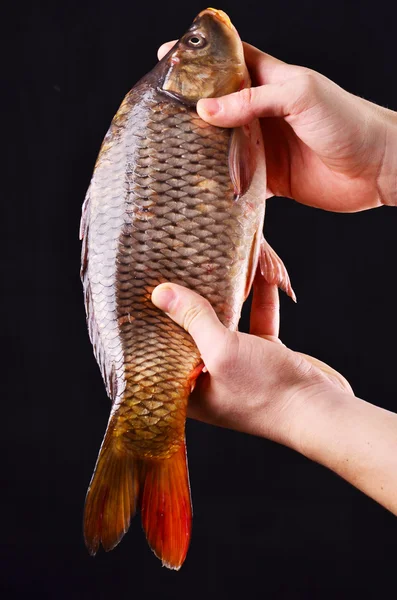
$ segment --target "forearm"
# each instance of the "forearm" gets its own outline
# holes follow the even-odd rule
[[[393,128],[391,127],[388,134],[388,140],[386,145],[385,156],[379,179],[380,186],[381,200],[385,205],[393,206],[397,206],[397,121]]]
[[[294,448],[309,458],[327,467],[385,507],[397,515],[397,415],[368,403],[351,395],[336,391],[324,393],[309,399],[301,413],[302,418],[295,434]]]
[[[382,154],[383,156],[380,169],[377,180],[379,197],[382,204],[392,206],[397,206],[397,112],[377,105],[365,100],[362,100],[372,115],[373,121],[379,133],[376,137],[382,146]]]

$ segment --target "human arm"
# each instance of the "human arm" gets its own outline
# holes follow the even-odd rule
[[[190,333],[197,344],[208,372],[200,377],[189,406],[189,416],[212,424],[230,428],[270,439],[288,446],[332,470],[397,515],[397,415],[370,404],[355,397],[348,382],[338,373],[318,360],[288,349],[278,339],[278,322],[279,318],[278,293],[274,286],[269,286],[260,276],[255,278],[250,328],[251,334],[228,331],[219,321],[209,303],[192,291],[177,285],[163,284],[155,289],[152,296],[153,302]]]
[[[200,100],[196,109],[202,118],[216,126],[235,127],[248,123],[255,117],[260,118],[266,153],[268,195],[291,197],[304,204],[337,212],[352,212],[384,205],[397,206],[397,113],[355,96],[320,74],[310,69],[285,63],[248,44],[244,44],[246,62],[252,78],[253,87],[221,98]],[[160,47],[159,57],[168,51],[174,41]]]
[[[357,488],[397,515],[397,415],[349,394],[327,391],[306,398],[306,403],[299,420],[299,443],[296,439],[293,447],[308,458],[321,464],[330,469]]]

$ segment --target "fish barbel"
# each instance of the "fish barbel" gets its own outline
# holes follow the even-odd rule
[[[235,92],[251,85],[240,39],[227,14],[211,8],[202,11],[170,52],[126,95],[102,144],[82,212],[82,276],[89,333],[112,406],[109,421],[86,498],[84,522],[85,541],[90,552],[95,554],[101,543],[105,550],[111,550],[125,534],[138,505],[149,546],[167,567],[178,569],[185,559],[190,539],[192,513],[185,444],[185,423],[188,398],[203,367],[199,352],[191,336],[151,303],[151,293],[156,285],[168,281],[189,287],[209,300],[224,326],[236,330],[243,302],[249,293],[258,263],[265,278],[293,295],[284,265],[262,237],[266,192],[266,170],[263,142],[258,122],[233,130],[214,127],[200,119],[195,109],[198,99]]]

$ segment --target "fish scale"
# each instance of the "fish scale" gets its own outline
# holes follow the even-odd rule
[[[210,302],[221,322],[229,329],[237,329],[242,304],[249,290],[258,259],[264,213],[265,169],[262,141],[258,124],[240,132],[214,127],[200,119],[193,103],[185,102],[164,90],[173,80],[164,79],[181,60],[166,57],[128,93],[115,116],[103,142],[83,207],[81,227],[82,247],[82,275],[89,333],[112,406],[107,429],[87,495],[84,522],[85,541],[94,555],[101,543],[107,551],[115,546],[128,528],[130,520],[139,502],[143,525],[149,544],[165,565],[178,569],[185,558],[190,537],[191,509],[185,445],[185,424],[188,399],[203,366],[200,354],[191,336],[151,302],[153,288],[164,282],[176,283],[192,289]],[[216,72],[225,91],[235,91],[249,80],[238,35],[222,12],[207,8],[194,22],[212,39],[217,57],[224,61],[222,68]],[[195,81],[211,85],[211,78],[188,78],[188,87]],[[219,44],[221,39],[224,44],[224,57]]]
[[[237,203],[227,164],[231,131],[211,126],[198,118],[196,111],[174,101],[164,101],[164,94],[146,92],[138,107],[135,99],[140,92],[135,88],[126,98],[109,131],[98,159],[89,195],[91,204],[88,244],[89,249],[88,270],[96,321],[101,333],[103,352],[107,356],[105,371],[115,372],[115,389],[122,390],[113,406],[114,430],[122,435],[122,442],[128,450],[139,455],[165,457],[175,452],[183,441],[187,399],[190,391],[189,376],[201,361],[198,351],[190,336],[151,304],[151,293],[155,286],[166,281],[187,285],[208,299],[222,321],[230,327],[237,326],[236,296],[245,284],[246,271],[247,237],[252,240],[252,227],[248,230],[244,204]],[[109,193],[115,172],[122,174],[122,196],[117,198],[117,207],[109,205]],[[160,425],[152,426],[151,419],[158,418],[149,403],[160,395],[163,406]],[[121,342],[123,361],[110,361]],[[156,356],[156,365],[151,362],[150,355]],[[102,300],[110,290],[108,303]],[[117,238],[111,233],[120,230]]]
[[[210,299],[222,318],[227,298],[218,292],[230,286],[227,275],[232,263],[221,259],[227,258],[227,247],[219,248],[219,240],[215,240],[215,250],[210,240],[201,241],[215,234],[211,229],[217,220],[230,217],[224,210],[235,200],[227,165],[230,132],[202,124],[195,112],[178,103],[164,102],[163,96],[147,101],[146,109],[150,118],[145,128],[131,134],[137,138],[134,172],[128,173],[128,195],[126,199],[128,217],[139,223],[120,238],[118,263],[120,273],[131,273],[127,284],[117,299],[119,319],[128,310],[128,319],[122,323],[120,332],[125,356],[125,391],[122,403],[118,406],[116,429],[123,431],[123,443],[138,455],[165,457],[175,452],[183,441],[187,399],[190,391],[189,376],[201,361],[198,351],[189,335],[174,324],[151,304],[151,290],[164,280],[187,285]],[[178,151],[183,167],[178,169],[174,167],[174,149]],[[208,154],[216,159],[207,166],[200,163],[200,159]],[[235,236],[228,236],[229,244],[235,257]],[[152,408],[153,398],[162,404],[156,409]],[[175,190],[180,192],[176,201]]]

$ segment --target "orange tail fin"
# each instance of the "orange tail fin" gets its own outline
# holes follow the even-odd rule
[[[134,516],[138,499],[140,498],[142,523],[150,547],[167,568],[179,569],[187,554],[190,538],[192,514],[185,445],[169,459],[157,460],[138,460],[124,452],[117,451],[110,436],[106,435],[99,454],[95,470],[87,494],[84,519],[84,535],[88,550],[93,556],[101,544],[107,552],[115,547],[129,528],[131,518]]]
[[[158,558],[162,560],[163,566],[178,570],[184,562],[190,542],[192,515],[185,443],[179,450],[168,459],[156,461],[145,461],[142,471],[141,516],[143,526],[149,545]]]
[[[119,542],[130,526],[130,520],[135,514],[138,489],[138,474],[132,457],[116,450],[106,435],[97,460],[93,476],[86,497],[84,520],[84,535],[86,544],[90,554],[95,555],[101,542],[106,551],[112,550]]]

